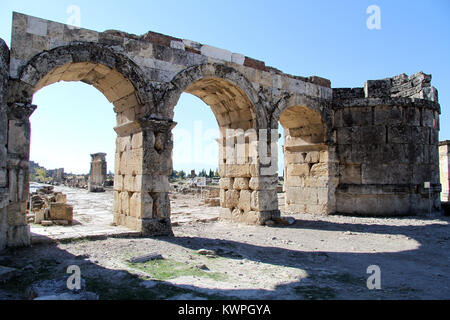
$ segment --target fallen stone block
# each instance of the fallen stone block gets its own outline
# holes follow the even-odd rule
[[[47,220],[42,220],[41,223],[42,226],[51,226],[53,225],[53,221]]]
[[[151,254],[144,255],[136,257],[131,258],[130,257],[129,262],[134,263],[144,263],[149,261],[156,260],[164,259],[162,255],[160,254],[155,253],[151,253]]]
[[[199,249],[197,252],[198,254],[208,256],[208,255],[211,256],[215,256],[215,251],[211,250],[203,249]]]
[[[54,220],[54,222],[53,220],[54,224],[64,226],[68,225],[70,223],[66,220]]]

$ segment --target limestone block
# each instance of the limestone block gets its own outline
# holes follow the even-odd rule
[[[227,190],[225,193],[225,199],[224,204],[225,202],[225,207],[229,208],[233,208],[238,206],[240,192],[236,190]]]
[[[149,218],[153,218],[153,199],[148,192],[135,192],[130,199],[130,216],[141,219]]]
[[[30,16],[27,16],[27,27],[26,32],[32,34],[42,36],[47,36],[47,21],[42,19]]]
[[[319,162],[320,156],[319,152],[317,151],[310,151],[309,153],[308,151],[306,158],[306,162],[311,163],[315,163]]]
[[[27,158],[29,154],[29,146],[30,128],[28,124],[22,121],[16,120],[9,120],[8,133],[8,152],[17,154],[25,158]]]
[[[130,213],[129,208],[130,210],[129,199],[130,201],[129,193],[126,191],[122,191],[124,192],[120,192],[121,212],[121,213],[125,215],[129,215]]]
[[[233,189],[234,179],[232,178],[221,178],[219,181],[219,185],[221,189],[227,190],[229,189]]]
[[[317,188],[317,194],[318,204],[321,205],[323,204],[324,205],[329,203],[329,189],[327,188]]]
[[[305,164],[288,164],[287,169],[287,175],[290,176],[308,176],[310,173],[310,165],[307,163],[303,163]]]
[[[328,214],[328,207],[327,205],[319,204],[306,204],[306,212],[312,214],[320,215],[324,215]]]
[[[242,219],[244,212],[241,210],[237,208],[236,207],[233,211],[232,209],[232,220],[238,222],[242,221]]]
[[[429,127],[435,127],[436,123],[434,116],[433,110],[427,109],[424,108],[422,111],[422,126]]]
[[[66,220],[71,224],[72,224],[73,218],[73,206],[68,205],[64,203],[50,203],[49,219],[52,220]]]
[[[221,49],[206,45],[201,46],[201,54],[215,59],[222,60],[229,62],[232,62],[232,53],[229,51],[222,49]]]
[[[114,214],[120,214],[121,212],[121,204],[120,191],[118,191],[114,190],[113,193],[114,197],[113,210]]]
[[[361,171],[361,164],[344,164],[340,166],[340,182],[346,184],[361,184],[362,180]]]
[[[143,134],[142,132],[138,132],[138,133],[133,134],[131,140],[131,148],[134,149],[142,148],[143,146]]]
[[[249,179],[247,178],[239,178],[239,177],[234,179],[233,189],[238,190],[245,190],[249,188]]]
[[[241,54],[237,53],[233,53],[231,57],[232,62],[240,65],[243,65],[245,60],[245,56]]]
[[[373,109],[375,110],[374,117],[374,125],[400,124],[403,122],[403,108],[398,106],[378,106]]]
[[[251,210],[251,193],[253,193],[249,190],[241,190],[240,193],[239,197],[238,208],[244,212],[247,212]]]
[[[249,188],[253,190],[276,190],[278,185],[278,176],[261,176],[257,177],[251,177],[249,181]]]
[[[225,167],[225,176],[230,177],[251,177],[251,173],[250,169],[251,165],[249,164],[226,164]]]
[[[118,136],[116,139],[116,152],[123,152],[131,149],[131,138],[130,136],[126,136],[122,137]]]
[[[167,192],[153,193],[154,192],[150,193],[150,194],[154,204],[153,207],[153,215],[154,217],[163,218],[168,218],[170,215],[170,201],[169,196]]]
[[[114,185],[113,189],[116,191],[123,191],[124,189],[124,176],[120,174],[116,173],[114,176]]]
[[[310,174],[313,176],[328,176],[329,172],[329,165],[326,163],[316,163],[318,164],[314,164],[311,168]]]
[[[11,203],[7,206],[6,214],[7,212],[6,219],[7,224],[11,226],[22,225],[26,224],[26,221],[25,210],[21,210],[23,206],[21,202],[13,202],[15,203]],[[26,207],[26,202],[25,204],[25,209]]]
[[[140,178],[142,182],[142,189],[140,190],[151,192],[169,192],[170,186],[170,184],[167,176],[163,175],[142,175],[142,177],[138,176],[136,176],[136,181],[139,181]]]
[[[260,190],[256,191],[253,191],[251,195],[251,209],[257,211],[265,211],[278,210],[278,204],[277,191],[275,190]]]
[[[182,41],[178,41],[172,40],[170,43],[170,47],[174,49],[183,50],[185,50],[185,46],[183,42]]]
[[[365,142],[369,142],[374,144],[378,144],[385,143],[386,141],[386,127],[382,125],[380,126],[365,126],[361,128],[361,141]]]
[[[317,204],[318,202],[317,193],[317,188],[311,187],[289,187],[286,191],[286,199],[288,199],[290,204],[294,203],[301,204]]]

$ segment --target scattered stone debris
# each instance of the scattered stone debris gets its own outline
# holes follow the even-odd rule
[[[54,224],[59,225],[71,225],[73,222],[73,206],[66,203],[67,201],[67,196],[60,192],[54,192],[54,186],[45,186],[32,193],[30,196],[30,205],[29,203],[30,212],[27,216],[29,220],[27,221],[46,226],[50,226]]]
[[[216,255],[215,251],[206,249],[199,249],[197,252],[198,254],[208,256],[208,255],[210,256],[214,256]]]

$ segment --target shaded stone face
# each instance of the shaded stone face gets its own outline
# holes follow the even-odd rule
[[[219,160],[221,218],[245,223],[262,224],[269,220],[279,220],[277,193],[278,180],[277,163],[278,122],[285,128],[284,142],[286,207],[291,211],[319,214],[341,213],[359,215],[381,215],[418,214],[428,207],[428,193],[421,187],[425,181],[431,181],[435,211],[440,208],[438,133],[440,108],[436,89],[431,86],[431,76],[420,72],[412,76],[402,75],[387,79],[367,81],[363,88],[331,88],[331,81],[316,76],[306,77],[288,75],[259,61],[240,54],[198,43],[152,32],[139,36],[117,31],[98,32],[84,29],[71,29],[66,25],[14,12],[11,50],[0,40],[0,215],[0,246],[29,243],[29,232],[23,218],[28,190],[28,169],[30,134],[29,117],[36,107],[31,104],[33,94],[41,88],[59,81],[82,81],[96,87],[113,104],[117,119],[114,173],[114,222],[148,234],[171,234],[168,176],[172,173],[173,127],[174,109],[181,94],[188,91],[210,106],[217,120],[221,135],[219,139]],[[93,155],[89,182],[93,186],[103,185],[106,175],[104,155]]]
[[[442,186],[441,201],[445,202],[449,202],[450,179],[449,173],[450,165],[449,159],[450,151],[450,140],[440,142],[439,147],[439,153],[440,175],[440,182]]]

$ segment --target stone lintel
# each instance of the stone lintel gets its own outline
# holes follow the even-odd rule
[[[144,130],[149,129],[155,132],[168,132],[174,128],[177,123],[171,120],[149,119],[145,118],[141,118],[134,121],[123,124],[114,128],[118,136],[126,136],[140,132]]]

